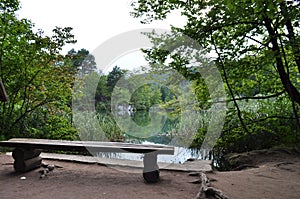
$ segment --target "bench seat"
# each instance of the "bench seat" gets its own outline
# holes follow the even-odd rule
[[[41,163],[41,158],[37,156],[39,156],[41,150],[67,151],[80,152],[107,152],[130,153],[140,153],[144,154],[144,168],[143,175],[144,179],[148,182],[157,182],[159,178],[159,169],[157,165],[157,155],[161,154],[174,155],[174,147],[162,145],[149,145],[137,144],[114,142],[83,141],[74,141],[58,140],[40,139],[14,138],[7,141],[0,141],[0,146],[14,148],[13,156],[15,160],[14,166],[16,171],[26,171],[35,168]]]
[[[174,147],[161,145],[148,145],[127,143],[115,142],[109,142],[87,141],[72,141],[60,140],[38,139],[14,138],[7,141],[1,141],[0,146],[10,147],[17,148],[25,148],[42,149],[51,150],[74,151],[83,152],[87,151],[94,152],[104,152],[137,153],[143,153],[156,152],[159,154],[165,154],[174,155]]]

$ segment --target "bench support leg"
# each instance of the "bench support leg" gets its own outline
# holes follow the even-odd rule
[[[153,152],[149,153],[144,154],[144,158],[143,161],[144,165],[143,176],[146,182],[151,183],[155,183],[159,181],[159,168],[157,164],[157,153]]]
[[[17,148],[13,151],[12,155],[15,161],[14,162],[14,167],[15,171],[20,172],[24,172],[37,168],[41,166],[42,158],[40,157],[39,156],[41,152],[40,150],[18,148]]]

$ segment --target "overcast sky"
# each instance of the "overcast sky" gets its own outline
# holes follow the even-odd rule
[[[139,28],[155,28],[170,29],[170,24],[179,26],[183,25],[184,21],[178,14],[171,14],[167,21],[160,21],[149,24],[141,24],[138,19],[133,18],[129,13],[132,9],[130,6],[132,0],[91,0],[82,1],[67,0],[20,0],[22,9],[18,13],[19,17],[30,19],[35,24],[35,28],[44,30],[46,35],[51,35],[52,29],[56,26],[64,27],[69,26],[73,28],[73,32],[78,44],[66,46],[63,51],[64,54],[73,48],[77,50],[84,48],[91,52],[104,42],[109,39],[124,32]],[[127,59],[128,64],[133,64],[129,62],[135,57],[135,62],[139,63],[142,59],[141,54],[139,53],[135,56],[123,57],[123,59]]]

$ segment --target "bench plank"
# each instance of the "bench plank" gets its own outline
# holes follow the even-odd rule
[[[14,138],[7,141],[1,141],[0,146],[18,148],[26,148],[39,149],[54,150],[73,151],[77,151],[81,152],[83,151],[100,152],[104,152],[137,153],[145,153],[154,152],[158,154],[165,154],[174,155],[174,147],[161,145],[148,145],[127,143],[113,142],[84,141],[74,141],[58,140],[38,139]]]
[[[18,138],[14,138],[7,141],[0,141],[0,146],[9,147],[14,148],[13,155],[15,160],[14,167],[16,171],[24,172],[35,168],[41,165],[41,160],[43,160],[39,157],[39,152],[35,151],[38,149],[41,150],[45,149],[50,150],[75,151],[82,152],[90,151],[88,152],[109,152],[132,153],[144,153],[144,163],[143,176],[146,182],[151,183],[158,182],[159,178],[159,168],[157,164],[157,154],[163,154],[174,155],[174,147],[161,145],[148,145],[127,143],[113,142],[84,141],[72,141],[58,140],[38,139]]]

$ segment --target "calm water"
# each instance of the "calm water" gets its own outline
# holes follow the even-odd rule
[[[158,162],[173,163],[182,163],[186,162],[189,158],[198,159],[207,159],[207,158],[203,156],[200,150],[196,149],[190,149],[182,147],[175,147],[175,150],[174,155],[158,155]],[[143,159],[143,154],[127,153],[97,153],[97,157],[108,158],[121,159],[142,161]],[[156,143],[146,142],[141,143],[144,144],[154,144]]]
[[[178,129],[180,118],[173,115],[171,117],[168,113],[164,112],[155,111],[154,113],[143,111],[139,111],[132,114],[125,112],[118,113],[119,126],[123,127],[122,131],[126,132],[125,137],[125,142],[133,143],[138,144],[150,144],[171,145],[172,140],[174,136],[172,136]],[[201,151],[198,149],[193,149],[182,147],[175,147],[175,151],[174,155],[158,155],[158,162],[175,163],[183,163],[189,159],[208,159],[202,154],[206,154],[206,151]],[[112,158],[119,159],[136,160],[143,161],[143,154],[125,153],[98,153],[97,156],[100,157]]]
[[[137,144],[153,144],[172,145],[176,132],[181,132],[182,125],[180,127],[180,123],[185,125],[186,126],[183,130],[188,132],[191,128],[193,132],[197,131],[198,127],[197,128],[193,127],[193,117],[189,118],[185,117],[186,118],[181,117],[180,114],[176,115],[170,113],[157,110],[152,110],[148,111],[141,111],[133,112],[121,111],[117,113],[118,125],[122,127],[122,131],[127,133],[124,134],[125,142]],[[158,155],[158,162],[175,163],[183,163],[189,159],[209,159],[204,154],[208,151],[201,151],[198,149],[192,149],[184,147],[175,147],[175,151],[174,155]],[[125,153],[98,153],[97,156],[102,157],[119,159],[134,160],[143,160],[143,154]],[[176,146],[188,146],[189,144],[183,143],[185,144],[177,143]],[[185,140],[180,137],[179,142],[183,141],[184,143]],[[185,141],[188,143],[190,143],[192,139]],[[207,118],[206,115],[202,117]]]

